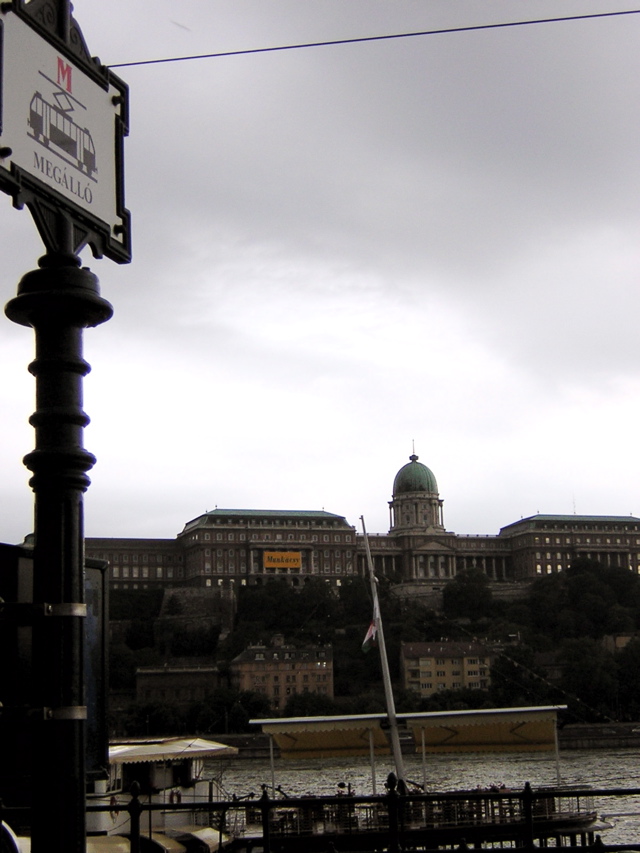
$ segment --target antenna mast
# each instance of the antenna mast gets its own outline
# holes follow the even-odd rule
[[[405,776],[404,767],[400,744],[398,728],[385,643],[377,590],[377,580],[375,576],[364,518],[361,515],[369,577],[373,602],[373,617],[377,632],[387,712],[390,729],[392,750],[398,779],[404,782]]]

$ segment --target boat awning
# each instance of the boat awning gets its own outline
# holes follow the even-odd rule
[[[220,834],[219,830],[209,827],[194,826],[166,828],[165,833],[188,847],[187,848],[198,853],[213,853],[230,841],[226,834]]]
[[[119,836],[99,835],[101,836],[88,836],[86,839],[86,849],[87,853],[130,853],[131,842],[127,837]],[[21,837],[17,839],[19,853],[30,853],[31,847],[31,837]]]
[[[186,853],[186,847],[175,839],[168,836],[160,832],[152,832],[150,836],[143,834],[140,835],[140,847],[141,853]]]
[[[99,835],[101,836],[88,836],[86,840],[86,849],[87,853],[129,853],[131,844],[129,839],[121,836]]]
[[[427,753],[471,752],[492,751],[537,751],[554,750],[556,746],[556,719],[558,710],[564,710],[568,706],[544,706],[540,707],[494,709],[469,711],[422,713],[410,715],[398,715],[398,719],[404,721],[413,734],[416,746]]]
[[[237,748],[200,738],[168,738],[164,739],[148,739],[109,744],[109,762],[115,764],[146,762],[155,762],[199,758],[214,758],[234,755],[238,752]]]
[[[388,755],[390,751],[388,738],[381,724],[388,718],[383,714],[343,716],[288,718],[277,719],[251,720],[250,723],[259,724],[263,732],[270,735],[276,743],[283,758],[347,757],[369,755],[372,749],[377,755]]]

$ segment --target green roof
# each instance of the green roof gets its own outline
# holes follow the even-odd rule
[[[515,528],[521,525],[528,525],[536,527],[544,523],[565,524],[572,525],[590,523],[613,524],[630,524],[628,523],[640,524],[640,519],[631,515],[627,516],[593,515],[580,515],[570,514],[566,515],[558,514],[537,514],[519,520],[501,528],[501,532]]]
[[[324,511],[290,510],[270,510],[240,509],[216,509],[213,511],[208,511],[201,516],[216,517],[266,517],[279,518],[281,517],[307,519],[313,518],[330,519],[344,519],[344,517],[336,514]]]
[[[393,496],[411,492],[428,492],[434,494],[438,493],[437,483],[434,475],[428,467],[418,461],[418,456],[414,454],[409,457],[411,461],[399,470],[394,480],[393,489]]]
[[[231,521],[267,519],[287,521],[304,521],[320,523],[326,521],[337,522],[344,526],[351,527],[344,516],[324,511],[300,510],[268,510],[246,509],[216,509],[212,511],[208,511],[186,523],[185,530],[206,519]]]

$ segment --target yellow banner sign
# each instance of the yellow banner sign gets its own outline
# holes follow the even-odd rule
[[[265,551],[263,554],[263,564],[264,568],[284,568],[301,569],[301,552]]]

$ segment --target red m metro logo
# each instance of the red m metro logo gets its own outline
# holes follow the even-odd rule
[[[72,67],[60,57],[57,58],[57,83],[68,92],[72,94]]]

